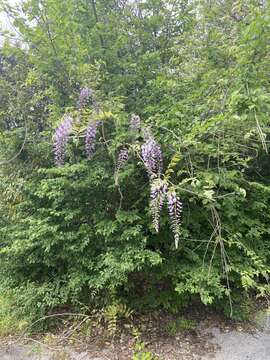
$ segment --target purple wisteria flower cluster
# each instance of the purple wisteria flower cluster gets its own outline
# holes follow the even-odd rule
[[[123,148],[119,151],[119,153],[117,158],[116,167],[116,172],[117,172],[121,169],[123,168],[124,164],[128,161],[129,155],[128,149],[125,147]]]
[[[155,177],[160,175],[162,171],[163,167],[163,161],[161,148],[151,135],[149,137],[143,145],[142,144],[141,151],[141,155],[145,166],[148,173],[150,177]]]
[[[174,190],[168,192],[167,197],[168,208],[171,226],[175,241],[175,247],[178,248],[180,229],[180,225],[182,209],[182,203]]]
[[[134,114],[131,115],[130,124],[130,129],[132,132],[136,132],[140,130],[141,124],[141,120],[139,116]]]
[[[93,107],[94,110],[97,114],[99,111],[99,106],[95,96],[94,93],[93,89],[92,89],[88,87],[82,87],[79,94],[78,104],[78,108],[81,110],[82,109],[90,103]]]
[[[78,105],[78,106],[80,109],[87,105],[87,104],[93,95],[93,91],[92,89],[87,87],[82,87],[79,94]]]
[[[96,121],[94,122],[89,122],[89,123],[86,130],[85,145],[86,154],[88,159],[89,159],[93,156],[95,149],[96,143],[95,145],[97,133],[98,127],[100,125],[100,121]]]
[[[150,129],[144,129],[145,142],[141,148],[141,156],[150,178],[150,185],[151,189],[150,198],[150,208],[153,215],[153,224],[156,231],[159,232],[159,226],[160,212],[163,206],[165,198],[167,198],[167,202],[169,213],[169,217],[174,237],[176,249],[178,247],[180,232],[180,225],[182,208],[182,204],[175,191],[173,190],[169,190],[167,182],[162,179],[163,159],[161,148],[152,136]]]
[[[180,235],[180,227],[182,208],[182,204],[179,198],[174,190],[169,190],[166,181],[161,179],[156,179],[150,183],[151,188],[150,197],[150,209],[152,213],[153,219],[153,224],[156,232],[159,232],[159,228],[160,212],[164,204],[165,199],[167,198],[167,203],[171,228],[174,236],[175,244],[176,248],[178,248],[179,239]]]
[[[66,115],[58,127],[55,132],[53,149],[55,162],[59,166],[64,164],[64,160],[66,147],[68,142],[69,135],[70,135],[72,131],[72,127],[73,121],[72,116]]]
[[[153,224],[156,231],[157,233],[159,230],[160,211],[162,210],[162,209],[168,188],[167,183],[160,179],[156,179],[149,185],[151,186],[150,197],[150,207],[153,217]]]
[[[127,161],[129,157],[128,149],[125,147],[119,151],[119,153],[117,157],[116,168],[116,172],[117,174],[119,170],[123,168],[124,165]],[[134,114],[132,114],[130,119],[129,126],[129,130],[134,133],[139,131],[141,126],[141,120],[139,116]]]

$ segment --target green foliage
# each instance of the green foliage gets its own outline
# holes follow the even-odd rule
[[[135,345],[134,354],[132,360],[158,360],[159,358],[155,355],[152,354],[152,352],[148,351],[145,350],[145,344],[142,342],[137,342]]]
[[[170,336],[174,336],[178,333],[180,332],[184,332],[194,330],[196,329],[196,321],[183,318],[179,319],[178,319],[170,321],[166,326],[166,331]]]
[[[86,309],[93,307],[108,310],[113,323],[124,314],[115,304],[127,304],[127,309],[152,310],[161,308],[177,313],[195,296],[207,305],[226,304],[224,312],[232,316],[237,310],[237,293],[253,291],[259,296],[269,296],[270,228],[269,118],[270,112],[269,90],[269,6],[253,0],[199,2],[152,0],[131,4],[118,1],[86,1],[26,0],[21,9],[11,8],[4,0],[2,6],[14,20],[14,25],[20,34],[20,41],[13,45],[6,40],[0,47],[0,281],[4,290],[11,293],[21,317],[31,321],[47,313],[65,308]],[[149,180],[135,155],[119,173],[115,182],[114,173],[117,150],[131,140],[128,120],[131,113],[139,113],[144,125],[149,125],[163,152],[166,180],[174,186],[184,206],[179,248],[175,250],[167,218],[161,213],[161,231],[157,235],[153,230],[149,205]],[[71,112],[78,121],[72,134],[67,151],[67,162],[62,168],[53,165],[52,136],[62,116]],[[85,160],[83,136],[89,118],[102,121],[96,152],[91,160]],[[78,118],[76,107],[79,89],[89,85],[95,92],[102,110],[97,117],[91,106]],[[139,152],[134,141],[133,152]]]
[[[16,298],[14,297],[14,293],[10,291],[6,291],[2,290],[0,300],[0,337],[8,336],[21,331],[25,329],[28,324],[25,318],[22,317],[22,314],[18,311],[18,307],[16,303]]]
[[[226,316],[231,318],[233,320],[239,322],[243,321],[247,321],[251,319],[251,316],[254,311],[254,300],[248,296],[248,294],[237,289],[232,294],[233,308],[231,308],[229,301],[225,301],[221,302],[217,301],[214,305],[218,310],[222,310]]]
[[[132,315],[133,311],[130,309],[124,304],[118,303],[114,303],[116,304],[110,305],[105,309],[104,314],[105,321],[107,322],[108,330],[110,334],[115,334],[117,330],[117,323],[122,317],[126,320],[131,320]]]

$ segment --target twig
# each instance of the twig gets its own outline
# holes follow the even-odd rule
[[[16,342],[20,341],[26,334],[29,329],[30,329],[35,325],[40,322],[50,318],[59,317],[72,316],[81,317],[85,317],[90,318],[90,316],[82,313],[57,313],[55,314],[47,315],[38,319],[29,325],[23,332],[19,337]]]

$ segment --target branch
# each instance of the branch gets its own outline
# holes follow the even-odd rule
[[[96,22],[97,24],[99,21],[96,8],[95,0],[91,0],[91,3],[94,15]],[[105,47],[104,44],[104,40],[101,34],[99,34],[101,44],[103,48]]]
[[[28,132],[26,125],[25,128],[25,134],[23,142],[20,149],[13,157],[8,160],[1,161],[0,164],[1,165],[7,164],[11,162],[17,158],[19,156],[23,150],[25,146]]]

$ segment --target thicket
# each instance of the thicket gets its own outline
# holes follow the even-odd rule
[[[270,98],[269,68],[270,64],[270,9],[266,2],[248,0],[202,1],[147,0],[138,2],[103,0],[25,0],[20,7],[12,7],[4,1],[2,7],[13,22],[17,33],[2,33],[5,39],[0,48],[0,272],[1,300],[9,299],[9,305],[21,318],[34,319],[48,313],[68,308],[83,309],[99,308],[120,303],[136,310],[164,309],[177,312],[193,299],[200,299],[204,304],[222,308],[230,316],[250,290],[260,296],[269,296],[270,230],[269,201],[270,197],[269,134]],[[166,206],[159,211],[160,199],[153,204],[162,191],[166,197],[173,192],[178,204],[183,203],[180,225],[180,207],[172,227]],[[142,151],[150,138],[155,144],[155,151],[147,151],[147,162]],[[133,114],[140,117],[140,131],[134,132],[130,127],[134,118]],[[160,162],[162,156],[163,171],[149,172],[149,167]],[[5,305],[0,315],[7,320]]]

